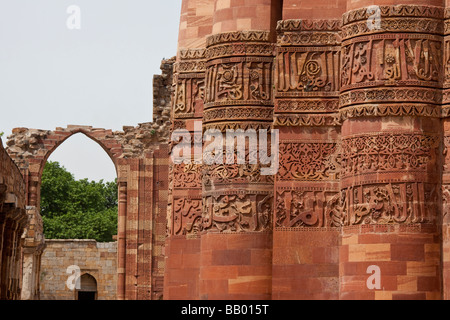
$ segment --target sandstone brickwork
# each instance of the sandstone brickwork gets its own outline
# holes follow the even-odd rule
[[[279,129],[280,168],[274,177],[259,176],[257,167],[242,166],[170,163],[170,170],[167,254],[164,293],[166,299],[427,299],[448,299],[449,287],[448,168],[448,35],[449,3],[444,1],[368,1],[364,0],[314,1],[255,1],[211,0],[206,7],[215,6],[213,11],[200,11],[193,0],[183,2],[179,44],[174,79],[173,129],[186,129],[193,134],[195,123],[201,121],[203,130],[214,129],[224,133],[229,129]],[[201,40],[198,32],[191,32],[201,20],[202,30],[212,30]],[[382,284],[378,287],[369,284],[374,269]],[[266,207],[270,213],[268,220],[263,219]],[[186,42],[188,33],[195,41]]]
[[[39,225],[40,175],[51,152],[73,134],[82,133],[94,140],[108,153],[118,170],[119,216],[117,251],[117,299],[322,299],[343,300],[450,299],[450,222],[449,217],[450,185],[449,165],[450,69],[450,0],[336,0],[182,0],[177,57],[161,62],[162,75],[154,77],[154,122],[124,128],[120,132],[90,127],[70,126],[52,131],[17,128],[7,141],[7,151],[21,171],[29,220]],[[236,148],[222,163],[176,162],[170,155],[180,144],[171,134],[180,130],[191,135],[193,143],[182,152],[189,150],[193,161],[211,144],[202,134],[213,131],[222,135],[231,130],[269,132],[263,139],[253,143],[279,147],[279,169],[274,175],[261,175],[264,163],[232,164],[227,161],[238,157]],[[40,229],[28,224],[30,251],[39,253]],[[243,158],[249,159],[252,153],[247,150]]]
[[[90,240],[54,240],[46,239],[46,247],[42,255],[40,275],[40,300],[78,300],[78,290],[82,290],[81,285],[77,290],[75,276],[80,277],[87,274],[93,277],[96,281],[96,300],[116,300],[117,268],[117,243],[100,243]],[[74,268],[70,269],[73,266],[77,266],[79,271]],[[75,284],[74,288],[69,285]]]
[[[18,300],[21,298],[22,278],[22,246],[24,241],[22,237],[28,222],[28,217],[26,209],[25,194],[26,185],[22,175],[18,168],[6,152],[0,138],[0,300]]]

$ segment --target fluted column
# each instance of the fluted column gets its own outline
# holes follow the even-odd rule
[[[274,56],[275,23],[282,9],[276,1],[251,1],[235,2],[217,0],[215,8],[213,34],[207,40],[203,129],[206,136],[213,131],[216,139],[204,140],[206,151],[212,142],[223,147],[215,153],[215,162],[204,155],[202,171],[203,197],[200,273],[199,293],[200,299],[270,299],[272,283],[273,176],[262,174],[263,164],[259,161],[250,163],[250,158],[255,155],[250,151],[250,147],[267,144],[270,149],[272,138],[271,133],[273,118],[273,90],[272,71]],[[231,136],[239,131],[245,143],[245,154],[238,155],[236,147],[230,144],[240,139]],[[243,160],[245,164],[238,164],[238,159]],[[264,130],[265,136],[260,134],[260,130]],[[217,138],[223,139],[222,143],[218,142]]]
[[[443,76],[442,60],[443,8],[438,6],[440,1],[415,1],[415,5],[389,5],[388,1],[382,1],[383,5],[367,8],[367,1],[348,1],[348,12],[344,14],[342,32],[341,92],[340,102],[342,125],[341,158],[341,196],[337,212],[343,226],[340,253],[340,299],[439,299],[441,295],[440,266],[440,228],[441,210],[439,205],[440,183],[441,92]]]

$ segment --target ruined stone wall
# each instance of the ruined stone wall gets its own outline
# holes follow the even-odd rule
[[[76,274],[71,268],[68,274],[67,269],[72,266],[78,266],[80,271],[79,275],[88,274],[94,277],[97,282],[97,300],[116,300],[117,280],[117,243],[100,243],[90,240],[46,240],[46,247],[42,255],[40,275],[40,300],[77,300],[77,295],[76,291],[70,290],[66,283],[69,277]]]
[[[15,128],[7,141],[7,152],[20,170],[24,178],[25,201],[30,222],[25,238],[24,265],[28,271],[24,271],[24,279],[30,286],[23,298],[32,300],[37,297],[39,277],[28,277],[40,268],[39,253],[43,249],[42,220],[40,213],[40,198],[41,176],[47,160],[55,149],[75,134],[83,134],[99,144],[109,156],[115,165],[117,172],[119,195],[119,207],[117,279],[117,299],[128,299],[132,300],[145,299],[161,299],[163,288],[165,232],[168,202],[168,161],[170,126],[174,58],[161,62],[161,74],[154,77],[153,89],[154,97],[154,122],[141,123],[136,126],[124,126],[122,132],[88,126],[71,125],[50,130]]]
[[[23,241],[22,236],[28,221],[26,210],[25,193],[26,187],[24,179],[20,171],[3,148],[3,144],[0,137],[0,300],[18,300],[21,298],[22,280],[22,259],[22,247]]]

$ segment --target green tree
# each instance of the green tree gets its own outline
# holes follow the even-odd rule
[[[117,183],[100,181],[76,180],[73,175],[58,163],[49,161],[45,166],[42,177],[41,194],[41,212],[44,223],[44,233],[46,238],[51,239],[92,239],[102,242],[113,241],[113,235],[117,234]]]

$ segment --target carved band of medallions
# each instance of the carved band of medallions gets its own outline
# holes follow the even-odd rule
[[[279,51],[277,55],[277,77],[276,81],[277,85],[277,89],[276,96],[292,94],[294,96],[298,96],[302,94],[308,95],[314,93],[328,94],[339,96],[340,51],[333,49],[333,50],[311,51],[299,51],[295,50],[289,51]]]
[[[369,105],[363,105],[355,106],[344,108],[340,110],[340,116],[341,122],[351,118],[364,117],[376,117],[399,116],[413,116],[426,117],[441,118],[441,110],[440,106],[435,105],[413,104],[399,104],[377,105]]]
[[[393,85],[400,86],[409,86],[413,85],[431,87],[441,87],[443,79],[442,57],[442,41],[433,39],[413,38],[409,35],[401,34],[386,34],[381,37],[370,36],[360,39],[356,42],[343,44],[342,53],[341,90],[343,91],[360,87]]]
[[[273,108],[266,108],[250,107],[252,108],[244,107],[245,108],[237,107],[227,107],[223,108],[217,108],[205,110],[203,114],[203,119],[204,123],[219,121],[242,120],[250,120],[273,121]]]
[[[423,88],[375,88],[373,89],[360,89],[342,93],[340,97],[340,104],[341,108],[357,104],[384,103],[407,103],[430,104],[440,105],[442,102],[442,91],[437,89]]]
[[[286,142],[280,143],[280,165],[277,177],[278,181],[312,181],[339,180],[340,176],[340,162],[337,143]]]
[[[230,233],[255,232],[263,232],[270,231],[272,227],[273,194],[261,194],[225,194],[208,196],[203,198],[203,229],[211,232]]]
[[[336,33],[328,32],[321,32],[315,31],[313,32],[303,33],[286,32],[278,36],[278,45],[283,46],[332,46],[341,44],[341,39],[340,34]]]
[[[203,109],[203,103],[205,86],[205,82],[204,77],[190,78],[179,77],[176,80],[176,86],[174,96],[173,115],[175,119],[180,118],[190,118],[197,114],[201,113]]]
[[[337,227],[341,226],[340,220],[336,221],[333,220],[334,216],[329,207],[333,202],[333,209],[338,204],[334,204],[336,198],[338,198],[339,192],[327,191],[316,191],[299,188],[294,188],[286,190],[283,188],[277,190],[276,194],[275,213],[275,228],[314,228]]]
[[[224,43],[239,42],[270,42],[270,32],[266,31],[254,30],[252,31],[241,31],[222,33],[213,35],[206,38],[206,48],[216,45]]]
[[[412,182],[410,183],[397,183],[357,186],[350,187],[342,190],[340,195],[335,204],[330,204],[330,208],[329,212],[333,215],[333,220],[340,221],[342,226],[380,224],[396,224],[435,223],[439,218],[439,210],[438,206],[439,192],[439,188],[434,184]]]
[[[274,115],[274,127],[310,127],[333,126],[340,126],[341,122],[338,114],[316,115],[281,115]]]
[[[221,63],[208,66],[205,76],[206,80],[205,101],[206,107],[217,105],[229,105],[230,103],[239,104],[243,101],[255,101],[259,104],[263,103],[272,104],[272,87],[271,83],[272,79],[272,57],[268,60],[259,58],[255,60],[248,57],[237,61],[228,59],[221,60]]]
[[[237,56],[273,56],[275,48],[273,44],[267,43],[229,43],[231,44],[226,44],[214,46],[207,49],[205,56],[206,60],[210,60],[224,57]]]
[[[339,99],[281,99],[275,101],[275,112],[280,113],[286,112],[307,113],[331,113],[339,111]]]
[[[316,19],[318,20],[298,19],[289,19],[287,20],[282,20],[278,21],[276,29],[278,33],[286,32],[315,31],[332,31],[337,32],[341,30],[342,24],[342,19],[328,19],[324,20]]]
[[[374,173],[379,174],[382,172],[415,172],[430,173],[430,170],[436,170],[440,140],[438,134],[414,133],[380,133],[378,134],[366,134],[363,136],[355,136],[342,139],[341,150],[341,169],[342,178],[352,177]]]

